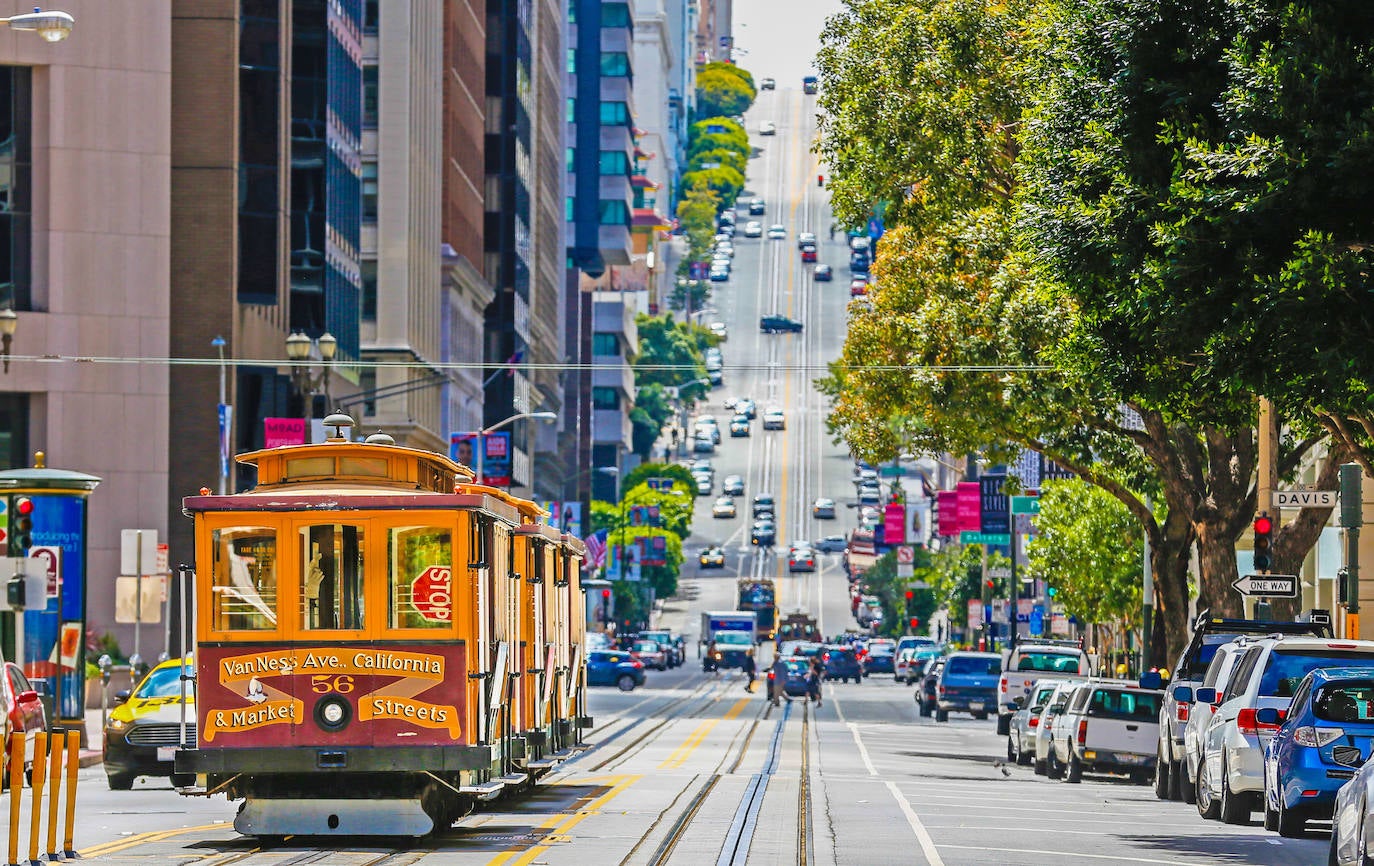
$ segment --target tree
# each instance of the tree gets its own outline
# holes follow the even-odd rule
[[[708,387],[694,380],[707,378],[703,355],[690,329],[673,321],[670,315],[656,316],[641,314],[637,319],[639,338],[639,353],[634,361],[636,387],[642,388],[650,383],[679,388],[679,398],[690,400],[705,394]]]
[[[708,150],[701,150],[695,153],[688,166],[687,171],[693,172],[703,169],[708,163],[716,163],[734,170],[742,175],[746,173],[747,167],[747,155],[735,150],[724,148],[717,148]]]
[[[673,480],[675,489],[680,489],[684,495],[691,497],[695,495],[696,484],[688,468],[675,463],[665,463],[645,462],[631,470],[622,481],[626,489],[632,489],[651,477],[667,477]]]
[[[688,191],[708,190],[714,193],[724,202],[734,202],[744,187],[745,179],[744,174],[736,169],[722,164],[712,168],[704,168],[686,172],[682,176],[682,183]]]
[[[645,460],[652,459],[651,451],[664,425],[672,416],[674,412],[665,387],[658,383],[650,383],[636,389],[635,405],[630,415],[633,428],[633,451]]]
[[[689,129],[687,158],[689,162],[698,152],[720,148],[747,155],[751,152],[748,137],[743,126],[734,120],[723,117],[713,117],[693,123]]]
[[[683,259],[684,265],[692,261],[700,261],[710,249],[717,225],[717,218],[722,208],[722,200],[719,194],[707,186],[684,188],[683,197],[677,207],[677,215],[681,228],[688,238],[689,255]]]
[[[753,103],[757,94],[746,74],[732,64],[711,63],[704,66],[697,74],[697,112],[704,117],[724,116],[729,117],[743,114]]]

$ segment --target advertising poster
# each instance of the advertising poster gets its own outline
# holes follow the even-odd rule
[[[303,418],[269,418],[264,418],[264,448],[273,448],[290,445],[298,445],[305,444],[305,422]]]
[[[891,546],[906,544],[906,508],[903,504],[891,503],[886,506],[884,516],[884,544]]]
[[[478,483],[496,487],[509,487],[511,483],[511,434],[508,430],[485,434],[485,452],[482,463],[483,479],[476,479]],[[477,460],[476,451],[479,434],[475,432],[450,433],[450,459],[477,471]]]
[[[959,482],[956,489],[957,501],[958,530],[962,532],[967,531],[976,532],[981,530],[981,484],[975,480],[968,482]]]
[[[957,497],[957,492],[952,490],[947,491],[943,490],[937,492],[938,512],[938,519],[937,534],[941,536],[955,536],[959,534],[960,526]]]

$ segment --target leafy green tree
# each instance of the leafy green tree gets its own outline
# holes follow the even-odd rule
[[[688,400],[694,399],[707,393],[707,386],[695,380],[707,378],[703,355],[691,331],[668,315],[656,316],[641,314],[637,320],[639,336],[639,352],[634,361],[636,387],[640,388],[651,384],[678,387],[680,398]]]
[[[730,168],[743,175],[747,169],[747,156],[735,150],[722,148],[698,151],[692,158],[687,168],[688,173],[704,169],[705,164],[718,163],[722,166]]]
[[[747,155],[751,152],[747,133],[742,125],[732,119],[724,117],[713,117],[693,123],[689,129],[687,157],[689,161],[699,152],[720,148]]]
[[[684,495],[691,497],[695,495],[695,482],[688,468],[675,463],[644,462],[632,469],[622,481],[626,489],[632,489],[645,482],[650,477],[667,477],[673,479],[675,489],[681,490]]]
[[[669,296],[669,308],[675,310],[688,310],[690,305],[690,310],[700,310],[705,308],[711,296],[711,292],[708,281],[702,280],[695,280],[683,278],[674,284]]]
[[[757,93],[746,74],[741,75],[742,70],[730,64],[712,63],[704,65],[697,75],[697,111],[702,117],[724,116],[728,117],[743,114],[753,103]]]
[[[717,217],[722,209],[723,198],[708,186],[684,188],[683,197],[677,207],[677,214],[680,224],[688,239],[690,254],[683,259],[684,266],[693,261],[701,261],[709,251],[716,231]]]
[[[674,411],[664,386],[658,383],[650,383],[637,389],[634,407],[629,415],[632,425],[633,451],[646,461],[652,457],[651,451],[666,421],[672,417]]]
[[[745,180],[744,173],[723,164],[713,168],[705,168],[687,172],[682,175],[681,182],[687,190],[697,190],[706,189],[716,194],[722,201],[729,202],[735,201],[744,187]]]
[[[701,66],[698,71],[698,80],[702,74],[709,74],[713,75],[718,73],[735,76],[752,92],[756,92],[757,88],[752,73],[732,62],[720,61],[712,61]]]

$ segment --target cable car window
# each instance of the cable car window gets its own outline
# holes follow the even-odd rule
[[[212,532],[213,568],[211,591],[211,621],[216,631],[255,631],[274,630],[277,625],[277,558],[276,529],[263,527],[229,527]]]
[[[302,621],[305,629],[362,629],[364,625],[363,566],[365,549],[363,528],[358,526],[329,524],[304,527],[299,532],[300,545]]]
[[[389,477],[388,463],[384,458],[343,457],[340,460],[340,474],[346,476]]]
[[[438,527],[402,527],[390,529],[388,542],[389,628],[447,628],[454,622],[452,529]]]
[[[331,476],[335,474],[335,463],[333,457],[311,457],[307,458],[295,458],[286,461],[286,478],[302,478]]]

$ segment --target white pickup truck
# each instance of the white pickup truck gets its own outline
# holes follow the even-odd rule
[[[1003,663],[997,691],[997,734],[1003,736],[1009,733],[1011,718],[1017,710],[1016,698],[1026,698],[1034,681],[1043,678],[1087,677],[1092,674],[1090,660],[1077,641],[1031,640],[1016,645],[1014,649],[1003,652]]]
[[[1055,724],[1053,739],[1053,762],[1063,768],[1065,781],[1079,782],[1084,771],[1127,772],[1137,784],[1149,782],[1157,759],[1158,719],[1163,697],[1162,690],[1142,688],[1135,682],[1112,680],[1094,680],[1082,685],[1075,692],[1064,714]]]

